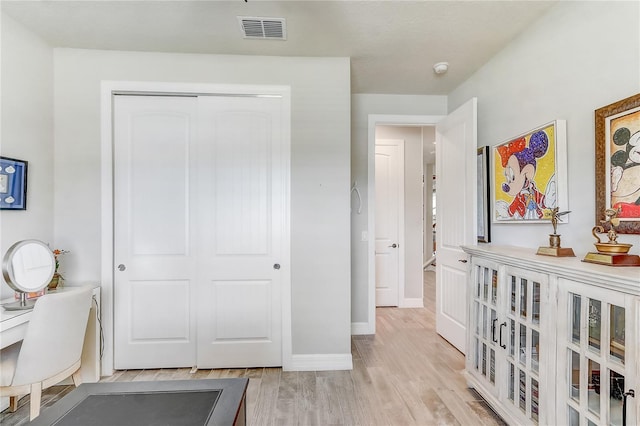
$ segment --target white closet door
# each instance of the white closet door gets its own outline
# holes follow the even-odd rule
[[[117,96],[114,102],[114,267],[114,365],[116,369],[139,368],[183,367],[195,365],[196,343],[194,299],[196,272],[194,255],[196,231],[195,227],[194,146],[196,139],[197,97]]]
[[[282,99],[255,97],[214,97],[199,97],[199,134],[198,169],[199,173],[198,242],[198,333],[197,366],[202,368],[229,367],[282,366],[282,334],[281,291],[283,269],[289,268],[283,254],[288,166],[283,148]]]
[[[400,219],[404,214],[404,140],[377,140],[375,148],[375,239],[375,266],[376,306],[398,306],[400,297],[399,293],[401,260],[399,243]]]

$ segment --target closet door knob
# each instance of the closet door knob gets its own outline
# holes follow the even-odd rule
[[[281,265],[277,263],[273,265],[273,269],[278,270],[279,270],[281,266],[279,266]]]
[[[123,264],[119,264],[117,268],[118,268],[119,271],[124,271],[126,270],[126,266]]]

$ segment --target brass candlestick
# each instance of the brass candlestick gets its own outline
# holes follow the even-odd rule
[[[570,211],[559,212],[559,208],[557,206],[551,210],[551,218],[550,218],[553,228],[553,234],[549,234],[549,247],[539,247],[537,254],[539,255],[543,255],[559,257],[576,257],[572,249],[573,248],[562,248],[560,236],[557,232],[557,225],[560,220],[561,222],[561,216],[568,214]]]

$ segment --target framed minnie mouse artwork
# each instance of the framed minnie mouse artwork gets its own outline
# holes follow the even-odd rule
[[[595,213],[596,225],[607,225],[602,223],[606,209],[616,210],[620,221],[616,228],[616,233],[629,234],[640,234],[640,93],[595,110],[595,147],[596,209]]]
[[[567,183],[566,124],[565,120],[556,120],[536,128],[493,147],[492,160],[493,203],[492,216],[492,223],[528,223],[549,222],[554,208],[568,209]]]

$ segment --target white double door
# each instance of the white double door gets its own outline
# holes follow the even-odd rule
[[[285,229],[288,206],[286,193],[288,169],[283,143],[282,99],[278,97],[182,96],[138,96],[116,95],[114,102],[114,344],[114,365],[116,369],[179,367],[221,368],[223,367],[282,366],[282,325],[281,293],[283,268],[287,267]]]

